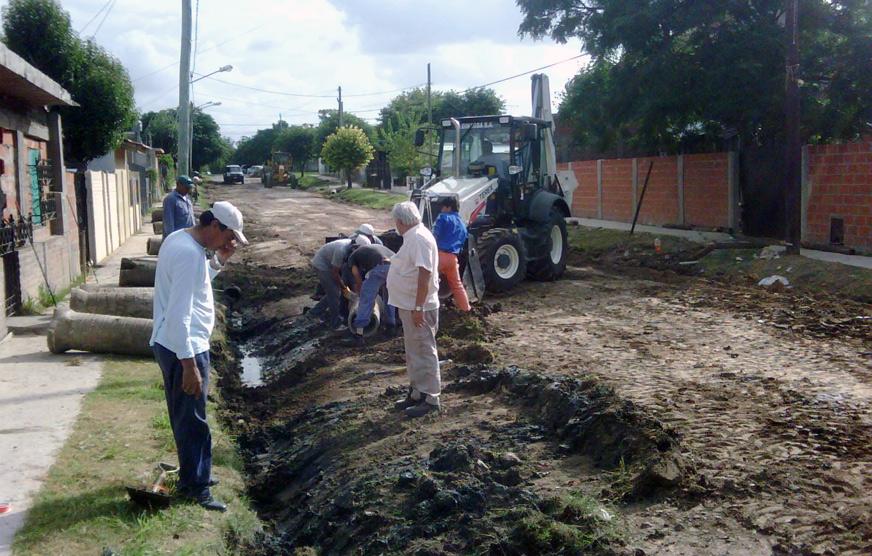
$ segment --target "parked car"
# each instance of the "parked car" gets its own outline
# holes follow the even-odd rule
[[[263,166],[261,165],[253,165],[248,168],[248,175],[252,177],[261,177],[263,170]]]
[[[240,165],[229,165],[225,167],[223,178],[223,183],[227,184],[236,183],[244,184],[245,176]]]

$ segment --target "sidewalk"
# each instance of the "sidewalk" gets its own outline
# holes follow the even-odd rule
[[[14,534],[23,524],[27,510],[54,460],[55,455],[69,435],[79,414],[83,396],[94,389],[100,380],[103,357],[79,352],[56,355],[48,351],[44,334],[15,335],[0,343],[0,455],[4,464],[0,468],[0,502],[12,503],[12,511],[0,517],[0,556],[10,554]],[[123,245],[87,278],[89,282],[116,286],[122,257],[145,254],[146,242],[150,234],[150,223],[148,233],[144,228]],[[29,317],[11,317],[10,325],[11,330],[16,320]]]
[[[668,236],[680,237],[688,240],[702,243],[714,241],[721,242],[736,241],[735,237],[727,233],[667,228],[637,224],[635,229],[640,232]],[[860,268],[872,269],[872,257],[856,255],[847,255],[817,250],[801,249],[800,254],[805,257],[827,262],[833,262]],[[630,230],[632,224],[620,222],[582,218],[568,218],[569,222],[577,222],[580,226],[617,230]]]

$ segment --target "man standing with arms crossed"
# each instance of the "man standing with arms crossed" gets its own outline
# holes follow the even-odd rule
[[[187,176],[181,175],[176,180],[176,188],[164,197],[163,204],[163,239],[165,239],[172,233],[178,230],[194,227],[194,215],[192,202],[189,195],[193,186],[193,181]]]
[[[398,402],[397,407],[405,409],[406,416],[416,418],[440,409],[441,380],[436,341],[439,312],[438,287],[438,249],[433,235],[421,223],[421,216],[416,204],[407,201],[394,205],[392,212],[397,230],[403,237],[403,244],[397,254],[392,258],[387,278],[388,297],[391,305],[397,307],[403,327],[407,372],[410,383],[410,390],[406,399]]]
[[[206,417],[206,406],[210,367],[209,342],[215,321],[213,295],[211,282],[235,251],[237,242],[244,245],[248,243],[243,233],[243,220],[240,211],[229,202],[216,202],[211,209],[201,214],[197,226],[172,233],[163,241],[156,270],[153,317],[154,327],[150,342],[162,372],[169,416],[177,449],[180,470],[178,493],[209,510],[226,511],[226,506],[212,497],[210,487],[217,483],[211,476],[211,436]],[[211,257],[207,250],[215,252]]]

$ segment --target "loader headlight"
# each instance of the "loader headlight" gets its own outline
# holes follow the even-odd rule
[[[513,165],[509,166],[508,171],[510,175],[515,175],[520,173],[523,171],[523,167],[518,165]]]

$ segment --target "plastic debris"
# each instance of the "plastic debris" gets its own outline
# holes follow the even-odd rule
[[[755,258],[760,259],[771,260],[780,258],[781,255],[785,253],[787,247],[780,245],[770,245],[763,248],[759,253],[755,255]]]
[[[762,279],[758,282],[758,286],[770,287],[777,283],[779,283],[783,286],[787,287],[791,285],[788,279],[782,276],[778,275],[773,275]]]

